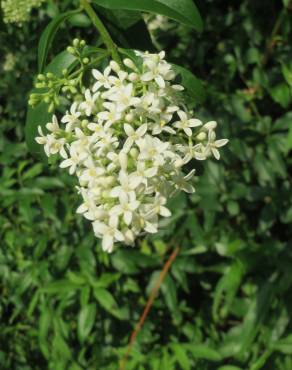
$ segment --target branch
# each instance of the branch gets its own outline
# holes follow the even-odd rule
[[[86,12],[94,25],[100,34],[102,39],[108,50],[111,54],[113,59],[114,60],[119,64],[121,64],[121,61],[119,55],[117,51],[117,48],[111,37],[109,33],[100,19],[88,1],[89,0],[80,0],[80,3],[83,8]]]
[[[156,296],[165,277],[172,263],[178,255],[180,248],[176,247],[166,262],[152,291],[142,314],[131,335],[126,353],[122,360],[120,364],[119,370],[125,370],[127,361],[132,348],[136,338],[144,323],[147,317]]]

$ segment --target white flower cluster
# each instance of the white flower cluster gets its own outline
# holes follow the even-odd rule
[[[41,4],[46,0],[3,0],[1,1],[1,5],[4,15],[4,22],[7,23],[19,23],[25,22],[29,20],[29,16],[32,9],[32,8],[36,8],[41,6]]]
[[[212,121],[204,124],[198,119],[192,117],[182,100],[182,86],[170,83],[176,77],[170,65],[164,59],[164,52],[153,54],[136,52],[139,63],[127,58],[123,62],[123,68],[112,60],[103,72],[93,69],[94,84],[91,89],[85,90],[83,102],[73,102],[71,107],[61,119],[61,128],[55,115],[46,127],[50,134],[44,135],[40,126],[36,141],[43,145],[47,155],[59,153],[63,159],[59,167],[69,169],[69,173],[77,175],[79,182],[78,190],[84,200],[77,211],[92,222],[95,235],[102,239],[102,246],[105,251],[112,252],[115,242],[122,242],[129,245],[133,244],[136,237],[142,233],[157,233],[159,216],[166,217],[172,215],[166,205],[167,199],[180,190],[191,193],[194,189],[190,182],[195,170],[185,175],[182,168],[192,159],[203,160],[213,154],[216,159],[220,158],[218,148],[226,144],[228,140],[216,140],[215,132],[216,122]]]

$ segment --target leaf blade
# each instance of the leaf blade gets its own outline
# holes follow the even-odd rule
[[[203,30],[203,22],[199,12],[195,4],[190,0],[130,0],[132,1],[124,0],[93,0],[93,3],[108,9],[116,9],[145,11],[147,12],[164,15],[186,25],[195,29],[200,32]]]
[[[45,67],[48,53],[50,47],[57,32],[59,28],[65,20],[76,14],[80,12],[79,8],[78,10],[75,10],[64,13],[61,14],[56,17],[47,25],[40,38],[38,46],[38,69],[39,73],[42,73]]]

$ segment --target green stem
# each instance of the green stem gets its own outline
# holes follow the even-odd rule
[[[80,0],[80,3],[83,8],[86,12],[94,25],[100,34],[102,39],[108,50],[111,54],[112,58],[119,64],[121,64],[121,61],[119,55],[117,51],[117,47],[113,41],[110,35],[100,19],[97,15],[95,11],[87,0]]]

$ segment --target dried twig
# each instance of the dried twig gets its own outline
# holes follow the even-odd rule
[[[142,314],[131,335],[130,338],[127,350],[120,364],[119,370],[125,370],[127,361],[133,345],[137,336],[143,325],[153,303],[156,296],[165,277],[172,263],[175,259],[180,249],[179,247],[176,247],[171,254],[166,262],[152,291]]]

